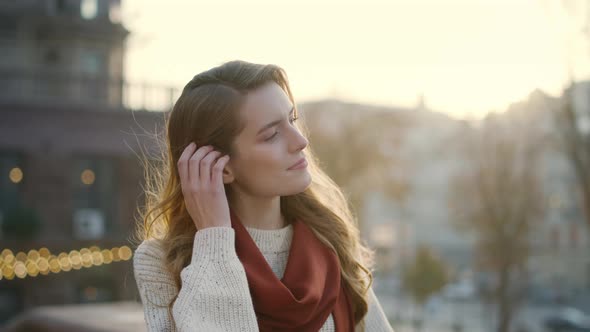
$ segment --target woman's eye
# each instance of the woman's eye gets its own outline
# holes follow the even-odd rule
[[[275,134],[274,134],[270,137],[266,139],[265,140],[265,141],[269,141],[273,139],[278,133],[279,132],[275,132]]]
[[[279,132],[278,131],[276,132],[270,137],[266,139],[265,140],[265,141],[269,141],[273,139],[277,136]],[[291,124],[295,122],[300,117],[293,117],[295,118],[291,118],[289,121]]]

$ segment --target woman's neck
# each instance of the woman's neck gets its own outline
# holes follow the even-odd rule
[[[234,213],[245,227],[267,230],[272,230],[281,229],[287,226],[288,222],[281,213],[280,204],[280,196],[270,199],[266,198],[264,199],[241,196],[239,199],[235,199],[230,202],[230,207]]]

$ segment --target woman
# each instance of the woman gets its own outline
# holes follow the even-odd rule
[[[149,331],[392,331],[371,287],[373,253],[361,244],[358,229],[343,193],[328,176],[321,171],[296,120],[298,115],[285,71],[276,65],[262,65],[239,61],[231,61],[196,75],[185,87],[168,118],[164,168],[158,169],[147,165],[147,204],[141,212],[142,223],[138,233],[138,245],[134,258],[134,271]]]

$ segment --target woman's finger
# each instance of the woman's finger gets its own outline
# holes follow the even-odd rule
[[[212,173],[212,185],[214,188],[218,188],[219,186],[223,186],[223,182],[222,177],[223,170],[230,158],[228,154],[218,159],[213,168]]]
[[[201,160],[199,168],[199,177],[201,185],[205,188],[209,188],[211,181],[211,171],[212,165],[221,153],[214,150],[207,153]]]
[[[202,146],[190,157],[189,162],[188,178],[190,185],[195,185],[200,183],[199,175],[200,161],[205,155],[214,148],[210,146]]]
[[[177,164],[181,185],[182,188],[183,183],[188,183],[188,161],[190,157],[193,153],[196,148],[196,146],[193,142],[186,147],[185,148],[178,161]]]

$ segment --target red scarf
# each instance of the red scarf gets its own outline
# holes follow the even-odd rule
[[[231,225],[235,232],[235,244],[237,254],[245,269],[260,331],[290,331],[317,332],[323,326],[330,314],[333,314],[336,332],[353,332],[355,324],[350,300],[341,282],[340,265],[336,254],[324,245],[303,222],[296,220],[292,223],[293,229],[293,237],[283,278],[279,280],[270,267],[250,235],[237,216],[230,208]]]

